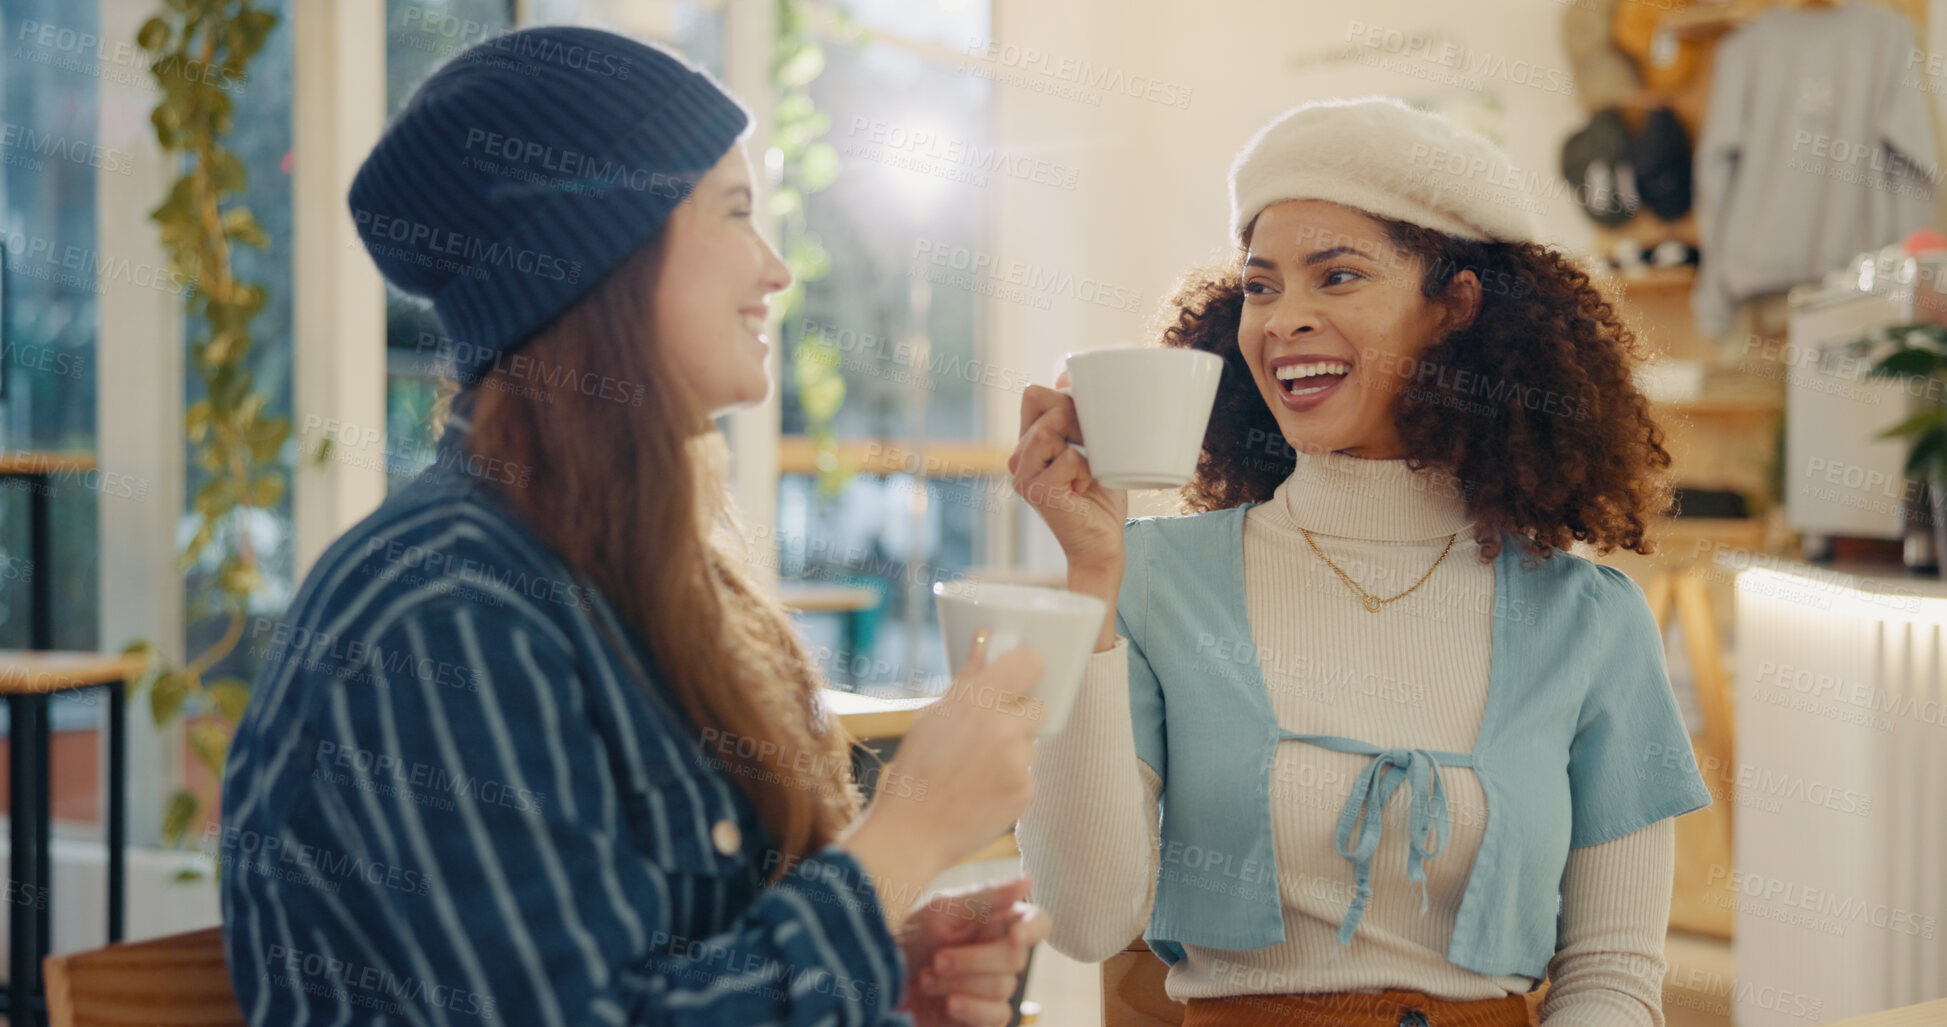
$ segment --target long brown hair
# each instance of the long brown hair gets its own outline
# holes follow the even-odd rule
[[[730,774],[759,810],[776,854],[773,879],[804,855],[829,843],[858,811],[859,799],[850,771],[850,741],[835,720],[826,723],[816,704],[821,678],[781,607],[761,591],[747,569],[726,489],[727,447],[652,331],[651,301],[664,250],[661,236],[643,245],[563,315],[474,385],[470,452],[532,470],[525,487],[506,486],[503,493],[530,526],[638,632],[656,659],[660,682],[690,717],[711,761]]]

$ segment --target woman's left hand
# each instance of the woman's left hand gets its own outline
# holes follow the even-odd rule
[[[903,928],[901,940],[911,975],[903,1008],[914,1015],[916,1027],[1003,1027],[1013,1015],[1009,1004],[1032,947],[1050,937],[1053,924],[1047,912],[1024,900],[1031,884],[1024,875],[1001,885],[938,894],[910,915]]]

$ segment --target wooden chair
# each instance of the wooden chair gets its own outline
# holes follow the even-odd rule
[[[87,951],[47,957],[44,967],[49,1027],[245,1027],[245,1020],[235,1000],[219,926],[203,930]]]
[[[1666,636],[1673,621],[1682,626],[1685,652],[1703,725],[1701,732],[1691,737],[1695,760],[1716,798],[1709,808],[1678,818],[1675,823],[1677,859],[1670,922],[1672,928],[1726,940],[1731,938],[1735,903],[1724,868],[1732,865],[1734,818],[1735,731],[1731,677],[1724,665],[1723,648],[1708,579],[1703,568],[1692,566],[1680,569],[1651,571],[1645,589],[1646,599]]]

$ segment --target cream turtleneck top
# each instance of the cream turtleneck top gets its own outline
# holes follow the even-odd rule
[[[1246,513],[1243,546],[1247,614],[1274,716],[1289,731],[1344,736],[1384,746],[1470,752],[1486,706],[1495,582],[1493,563],[1481,561],[1464,500],[1450,477],[1408,470],[1404,461],[1301,455],[1296,470],[1269,500]],[[1483,830],[1484,796],[1470,769],[1441,767],[1453,822],[1447,846],[1424,864],[1428,909],[1421,912],[1421,886],[1406,877],[1407,799],[1400,793],[1389,803],[1372,873],[1373,895],[1349,947],[1334,940],[1354,890],[1352,866],[1333,847],[1338,816],[1366,757],[1295,742],[1278,746],[1270,786],[1286,941],[1250,952],[1189,948],[1166,978],[1175,999],[1246,994],[1407,989],[1458,1002],[1531,991],[1528,977],[1481,975],[1448,963],[1444,955]],[[1103,960],[1140,936],[1148,921],[1157,874],[1160,779],[1136,757],[1127,687],[1127,641],[1094,656],[1064,733],[1040,744],[1036,797],[1017,829],[1036,900],[1053,914],[1055,948],[1087,962]],[[1560,942],[1541,1015],[1553,1027],[1662,1025],[1661,984],[1674,859],[1674,822],[1666,819],[1623,838],[1571,851],[1565,868]],[[1366,591],[1389,599],[1432,572],[1414,592],[1373,614],[1304,539],[1305,528],[1323,555]]]

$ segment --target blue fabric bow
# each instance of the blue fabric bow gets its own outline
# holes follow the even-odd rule
[[[1437,766],[1472,766],[1472,755],[1415,748],[1382,748],[1362,741],[1335,736],[1298,734],[1286,731],[1282,736],[1337,751],[1372,756],[1355,781],[1340,816],[1335,839],[1338,853],[1354,865],[1356,891],[1336,938],[1340,945],[1349,945],[1372,893],[1370,884],[1371,862],[1381,839],[1383,810],[1394,791],[1404,783],[1410,792],[1408,878],[1421,884],[1423,916],[1429,908],[1424,862],[1444,849],[1451,826],[1444,784]]]

